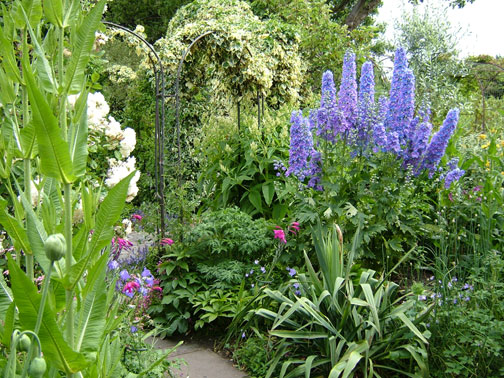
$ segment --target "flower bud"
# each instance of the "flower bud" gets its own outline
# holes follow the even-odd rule
[[[65,237],[61,234],[51,234],[46,240],[44,246],[46,255],[51,262],[57,261],[63,257],[64,257],[66,249],[66,244]]]
[[[22,352],[28,352],[31,344],[31,340],[30,338],[27,334],[23,334],[18,341],[17,346],[18,350]]]
[[[44,358],[40,357],[35,357],[30,363],[30,365],[28,369],[28,373],[31,378],[39,378],[43,377],[47,368],[46,362]]]

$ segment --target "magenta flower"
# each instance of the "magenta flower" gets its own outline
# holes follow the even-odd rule
[[[144,218],[141,215],[137,214],[133,214],[131,218],[132,218],[132,220],[136,221],[140,221]]]
[[[279,239],[282,243],[286,244],[287,243],[283,229],[282,229],[278,226],[276,226],[276,228],[274,231],[274,239]]]
[[[293,233],[293,234],[297,234],[297,231],[298,233],[300,229],[299,224],[298,222],[292,222],[290,226],[289,227],[289,231]]]
[[[162,246],[167,245],[171,246],[174,242],[172,239],[168,238],[165,238],[161,240],[160,243]]]
[[[123,293],[130,297],[130,298],[134,296],[135,291],[139,289],[140,287],[140,286],[137,282],[133,281],[131,281],[126,284],[123,289]]]

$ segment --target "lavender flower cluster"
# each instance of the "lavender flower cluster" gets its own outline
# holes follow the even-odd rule
[[[433,127],[429,120],[430,114],[427,108],[415,116],[415,78],[412,70],[408,68],[406,53],[403,48],[398,48],[395,54],[393,75],[389,97],[382,97],[375,103],[375,85],[372,62],[367,62],[362,66],[359,87],[357,87],[355,54],[348,52],[344,56],[342,79],[337,95],[332,72],[327,70],[323,75],[320,107],[310,111],[309,117],[304,117],[301,111],[293,111],[291,121],[290,158],[286,176],[293,174],[301,181],[309,180],[307,186],[321,190],[322,155],[314,148],[319,145],[314,142],[313,136],[332,144],[342,141],[353,146],[354,154],[364,154],[384,152],[393,154],[402,160],[404,169],[411,169],[417,175],[427,170],[430,178],[437,171],[449,141],[457,125],[459,117],[459,109],[451,109],[438,132],[431,136]],[[445,176],[445,187],[449,187],[451,183],[459,179],[465,172],[453,165]]]

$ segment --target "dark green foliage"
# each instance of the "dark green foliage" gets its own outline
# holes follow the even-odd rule
[[[141,25],[145,27],[148,40],[152,43],[161,37],[165,35],[168,23],[173,16],[180,7],[190,2],[192,0],[143,0],[137,1],[115,0],[108,3],[108,9],[105,15],[105,20],[125,26],[133,30],[137,25]]]
[[[503,344],[504,334],[504,285],[501,281],[504,277],[504,262],[501,251],[487,251],[482,258],[476,260],[477,267],[468,270],[469,274],[465,282],[470,284],[470,288],[464,289],[464,284],[461,278],[454,282],[449,289],[436,286],[434,291],[443,293],[443,299],[430,322],[432,335],[430,354],[430,360],[432,368],[432,376],[441,377],[501,377],[504,372]]]
[[[203,263],[199,263],[196,267],[199,272],[203,274],[203,279],[207,282],[214,282],[211,286],[213,288],[229,288],[235,285],[239,285],[243,279],[246,273],[250,268],[250,262],[249,264],[234,260],[224,260],[214,265]]]
[[[260,338],[255,335],[248,337],[245,335],[245,341],[238,346],[233,352],[233,359],[243,368],[248,372],[251,378],[261,378],[266,375],[268,364],[271,359],[272,347],[270,339]]]
[[[272,242],[268,225],[264,219],[253,220],[248,214],[242,212],[236,207],[205,213],[203,216],[201,222],[185,234],[185,245],[192,255],[202,260],[229,258],[244,262],[250,262],[257,258],[267,254],[272,246]]]

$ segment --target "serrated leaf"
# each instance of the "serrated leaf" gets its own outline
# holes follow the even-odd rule
[[[62,0],[44,0],[44,14],[47,19],[53,24],[61,28],[63,25],[63,9]]]
[[[45,306],[40,329],[38,335],[41,342],[42,348],[45,358],[60,369],[68,373],[73,372],[77,372],[86,367],[87,363],[83,355],[72,350],[63,338],[56,322],[57,316],[50,308],[50,306]],[[14,296],[16,305],[20,314],[19,318],[23,329],[34,330],[41,301],[41,296],[34,285],[26,275],[16,264],[10,257],[8,263],[11,279],[12,289]]]
[[[58,122],[45,98],[39,90],[30,66],[23,60],[23,70],[27,84],[27,88],[31,106],[33,118],[33,122],[35,126],[41,162],[41,173],[57,179],[65,183],[72,183],[75,177],[72,174],[73,169],[70,157],[68,144],[61,136],[60,130],[58,126]]]
[[[106,252],[89,272],[87,281],[83,291],[83,305],[78,315],[77,326],[77,338],[75,347],[77,351],[93,352],[97,352],[101,343],[106,322],[107,303],[105,274],[107,266],[108,256]]]
[[[84,85],[85,79],[85,70],[88,62],[91,56],[93,45],[95,41],[95,33],[100,23],[102,16],[106,0],[101,0],[95,5],[84,19],[82,23],[79,27],[76,33],[75,38],[74,48],[72,52],[72,56],[66,70],[65,81],[65,88],[64,93],[69,94],[78,93]]]

